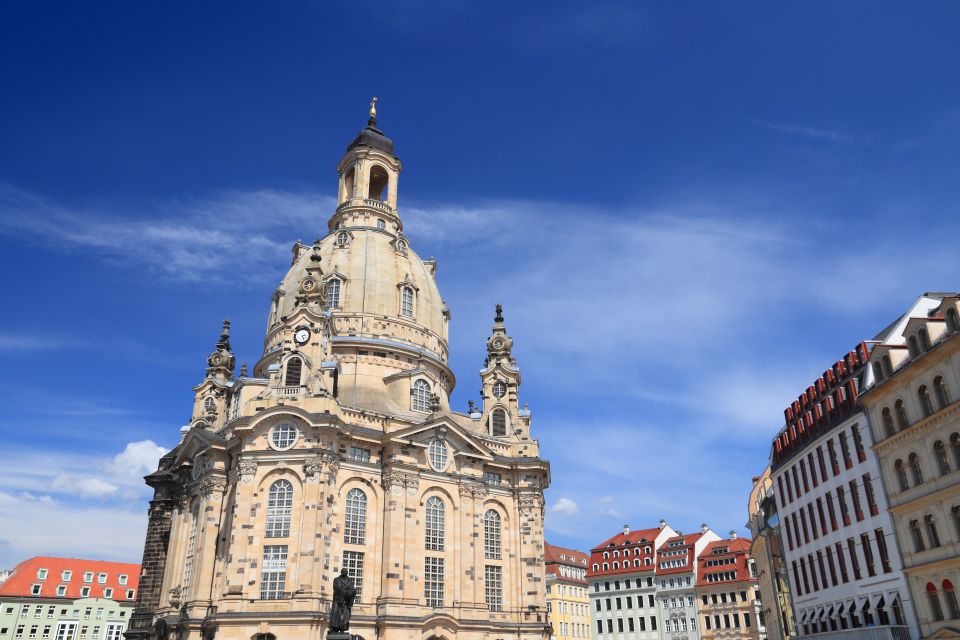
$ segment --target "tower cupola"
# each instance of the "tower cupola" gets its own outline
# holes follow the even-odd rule
[[[397,184],[402,165],[394,153],[394,143],[377,127],[376,96],[371,101],[368,124],[352,141],[337,166],[339,176],[338,205],[328,224],[331,231],[342,228],[369,226],[399,235],[403,228],[397,210]]]

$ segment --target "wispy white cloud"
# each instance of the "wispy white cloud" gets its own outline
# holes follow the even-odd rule
[[[753,123],[762,127],[783,133],[824,141],[842,143],[852,143],[856,141],[851,135],[840,130],[815,127],[792,123],[776,122],[769,122],[754,120]]]
[[[548,511],[551,513],[563,516],[570,516],[578,514],[580,510],[578,504],[569,498],[565,497],[561,497],[548,507]]]

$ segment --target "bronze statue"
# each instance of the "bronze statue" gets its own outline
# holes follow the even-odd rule
[[[348,631],[351,614],[351,610],[357,593],[353,580],[349,577],[347,569],[344,568],[333,582],[333,602],[330,615],[330,623],[329,627],[331,633],[343,633]]]

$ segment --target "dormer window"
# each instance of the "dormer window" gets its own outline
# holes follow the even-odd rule
[[[93,580],[93,572],[85,572],[83,576],[83,581],[86,583],[91,583]]]
[[[951,333],[960,331],[960,316],[955,308],[949,308],[946,313],[946,319],[947,331]]]
[[[416,411],[430,412],[430,397],[431,389],[430,384],[425,380],[419,379],[414,382],[411,392],[411,408]]]
[[[45,568],[40,568],[37,572],[37,578],[40,580],[44,580],[46,579],[48,574],[48,570]]]
[[[105,573],[99,573],[98,576],[98,583],[101,584],[105,584],[107,579],[107,574]]]
[[[327,283],[327,306],[330,308],[340,308],[340,297],[342,281],[338,278],[332,278]]]
[[[918,331],[919,341],[920,347],[924,352],[929,351],[932,346],[927,329],[924,327]]]
[[[69,582],[72,578],[72,571],[70,570],[63,570],[61,574],[61,578],[63,582]]]
[[[884,376],[881,363],[879,361],[873,363],[873,369],[875,380],[878,382],[883,380],[885,376]]]
[[[401,292],[401,315],[405,317],[413,317],[414,297],[414,292],[411,286],[403,286]]]
[[[889,354],[885,354],[881,359],[882,368],[884,373],[886,377],[889,377],[893,372],[892,362]]]
[[[909,354],[911,358],[915,358],[919,355],[920,351],[917,338],[916,336],[910,335],[907,342],[908,350]]]

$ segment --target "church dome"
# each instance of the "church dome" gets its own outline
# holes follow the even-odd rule
[[[433,273],[433,263],[421,260],[409,246],[405,237],[377,228],[376,215],[371,215],[375,220],[370,227],[355,226],[339,228],[310,247],[299,243],[294,248],[294,262],[281,283],[278,302],[270,324],[292,315],[302,303],[300,294],[310,279],[319,280],[318,284],[326,288],[325,304],[335,318],[350,316],[387,317],[394,321],[430,332],[442,341],[442,351],[446,351],[446,325],[444,307]],[[374,326],[358,326],[358,333],[376,333]],[[318,264],[320,269],[319,274],[309,271]],[[405,300],[405,289],[409,297]]]

